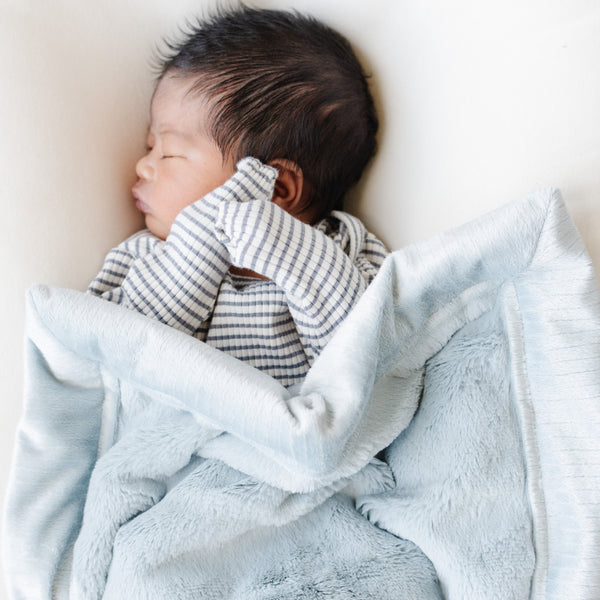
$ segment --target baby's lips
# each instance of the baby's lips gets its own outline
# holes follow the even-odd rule
[[[149,212],[149,207],[143,200],[138,189],[135,184],[131,191],[133,197],[135,201],[136,208],[142,212],[145,213]]]

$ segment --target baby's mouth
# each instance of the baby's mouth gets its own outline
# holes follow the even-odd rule
[[[144,202],[136,188],[134,187],[132,190],[132,195],[135,200],[135,204],[137,209],[142,212],[144,213],[148,213],[150,211],[150,207]]]
[[[136,199],[136,206],[138,210],[144,213],[148,213],[150,209],[149,210],[149,206],[145,204],[142,200],[138,199]]]

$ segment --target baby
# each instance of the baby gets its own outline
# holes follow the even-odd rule
[[[158,83],[152,100],[147,152],[136,165],[138,179],[132,190],[138,209],[144,213],[147,228],[110,251],[101,271],[88,288],[90,293],[131,308],[189,334],[268,373],[286,387],[299,381],[369,284],[386,255],[385,247],[358,219],[341,211],[345,192],[358,180],[376,148],[377,117],[364,73],[348,42],[338,33],[314,19],[296,13],[243,7],[219,13],[196,27],[162,61]]]

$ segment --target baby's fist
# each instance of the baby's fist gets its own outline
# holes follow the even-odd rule
[[[229,186],[232,193],[236,200],[241,202],[252,200],[257,200],[270,201],[272,198],[274,187],[278,174],[276,169],[264,164],[256,158],[250,157],[245,157],[237,163],[237,171],[231,178],[228,183],[235,188],[235,191]]]

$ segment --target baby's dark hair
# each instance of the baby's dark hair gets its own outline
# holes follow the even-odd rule
[[[245,156],[253,156],[266,163],[277,158],[293,161],[302,169],[305,184],[310,192],[310,211],[315,221],[335,209],[341,209],[346,191],[357,182],[376,149],[377,116],[365,73],[347,40],[340,34],[314,18],[294,12],[250,8],[242,5],[237,8],[218,11],[215,15],[192,26],[180,43],[169,43],[169,52],[161,58],[160,78],[167,73],[197,79],[192,90],[207,98],[210,107],[208,131],[224,155],[237,161]]]

